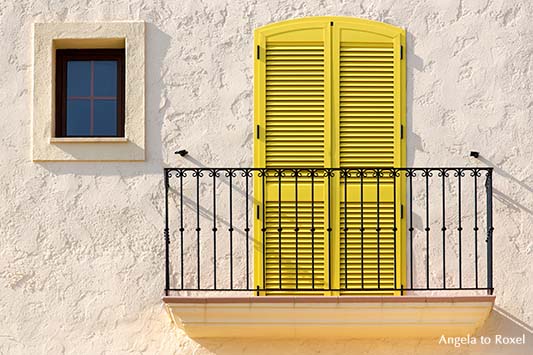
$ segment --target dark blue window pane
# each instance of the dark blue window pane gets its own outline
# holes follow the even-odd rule
[[[67,96],[90,96],[91,74],[91,61],[67,61]]]
[[[94,61],[94,96],[110,96],[114,97],[117,96],[117,61]]]
[[[117,104],[116,100],[94,100],[94,136],[117,136]]]
[[[90,136],[90,100],[67,100],[67,111],[66,130],[67,136]]]

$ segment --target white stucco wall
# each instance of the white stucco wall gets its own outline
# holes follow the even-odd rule
[[[0,1],[0,76],[2,84],[0,88],[0,182],[0,354],[156,354],[385,353],[509,353],[524,354],[533,352],[533,289],[533,161],[533,98],[533,3],[526,0],[472,0],[268,1],[161,1],[4,1]],[[487,164],[495,166],[495,280],[497,308],[480,334],[526,335],[527,345],[512,347],[464,346],[458,349],[431,341],[330,342],[313,341],[265,342],[209,340],[196,343],[173,329],[160,301],[163,287],[163,215],[162,167],[167,165],[246,166],[252,165],[252,128],[253,28],[284,19],[318,15],[339,15],[363,17],[407,28],[408,116],[408,161],[411,166],[438,166]],[[117,20],[143,20],[147,22],[146,101],[146,161],[141,163],[35,163],[31,162],[32,22],[75,21],[113,21]],[[182,147],[191,153],[187,162],[172,153]],[[469,150],[480,150],[483,159],[477,162],[467,157]]]

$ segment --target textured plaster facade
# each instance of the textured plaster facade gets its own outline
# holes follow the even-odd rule
[[[533,352],[533,272],[533,144],[533,25],[533,2],[522,0],[482,0],[258,1],[54,1],[0,1],[1,76],[0,103],[1,110],[0,215],[0,354],[290,354],[459,353],[525,354]],[[439,345],[433,340],[332,341],[312,340],[274,341],[194,341],[173,328],[160,300],[163,287],[163,196],[161,167],[171,165],[250,166],[252,162],[253,31],[255,27],[290,18],[320,15],[341,15],[368,18],[407,28],[407,112],[408,166],[494,165],[495,169],[495,236],[494,241],[496,308],[479,335],[526,336],[526,346],[465,346]],[[146,161],[134,163],[31,162],[32,76],[32,26],[34,22],[128,21],[146,21]],[[191,152],[187,161],[172,153],[180,147]],[[467,158],[469,150],[480,150],[481,160]]]

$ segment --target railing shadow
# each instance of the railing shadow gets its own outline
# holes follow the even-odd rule
[[[483,156],[479,156],[478,159],[486,165],[494,167],[494,173],[508,180],[512,183],[518,185],[522,189],[531,194],[533,194],[533,187],[519,180],[515,177],[496,165],[491,161]],[[493,187],[494,198],[509,208],[515,211],[523,211],[533,216],[533,210],[527,207],[509,196],[503,192]]]
[[[197,202],[188,197],[183,196],[184,207],[188,207],[192,211],[196,211],[197,207]],[[214,215],[210,210],[200,205],[199,208],[200,216],[206,219],[213,220]],[[228,220],[221,217],[218,214],[216,217],[217,222],[229,228],[232,227]],[[233,231],[244,236],[247,234],[241,229],[233,225]],[[253,235],[251,235],[249,240],[253,240]]]
[[[239,188],[234,185],[232,187],[233,190],[243,196],[248,198],[250,202],[257,202],[253,197],[253,184],[251,184],[251,190],[247,196],[245,191]],[[196,166],[196,167],[201,168],[209,169],[211,167],[207,167],[207,166],[196,159],[188,155],[187,154],[184,158]],[[222,182],[228,186],[230,186],[229,181],[228,179],[223,176],[219,176],[221,177],[217,180]]]

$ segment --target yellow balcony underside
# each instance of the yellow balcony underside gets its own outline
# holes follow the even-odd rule
[[[490,314],[494,304],[494,296],[439,297],[433,296],[309,296],[287,297],[283,296],[227,297],[178,297],[168,296],[163,299],[172,321],[192,338],[387,338],[428,338],[444,336],[463,336],[475,334]]]

